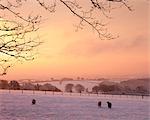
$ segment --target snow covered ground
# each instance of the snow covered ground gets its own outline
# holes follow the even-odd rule
[[[40,92],[33,94],[32,91],[25,91],[22,95],[21,91],[14,91],[10,93],[7,91],[9,90],[5,91],[0,90],[0,120],[150,120],[149,111],[150,111],[149,106],[150,102],[148,98],[141,99],[141,97],[133,97],[131,98],[127,97],[111,96],[95,96],[97,95],[90,96],[84,95],[86,96],[73,95],[71,96],[66,94],[64,95],[53,95],[50,93],[44,94],[44,92]],[[112,109],[108,109],[106,102],[108,101],[112,102]],[[31,102],[33,98],[37,100],[37,104],[32,106]],[[98,101],[102,101],[102,108],[98,108],[97,103]]]

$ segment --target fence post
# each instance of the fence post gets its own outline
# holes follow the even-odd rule
[[[34,90],[33,89],[33,94],[35,94]]]

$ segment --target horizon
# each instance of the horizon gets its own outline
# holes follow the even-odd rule
[[[91,81],[99,81],[97,82],[103,81],[118,82],[132,80],[138,80],[145,79],[150,80],[150,77],[133,77],[119,78],[111,78],[99,77],[95,78],[81,77],[51,77],[48,79],[40,79],[28,78],[14,79],[0,79],[0,80],[13,81],[13,80],[16,81],[31,81],[40,82],[38,81],[42,82],[40,81],[46,82],[44,81],[50,82],[65,81],[66,81],[66,80],[71,82],[72,81],[78,81],[82,82]]]

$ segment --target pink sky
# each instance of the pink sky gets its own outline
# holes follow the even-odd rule
[[[109,20],[108,27],[112,34],[120,36],[117,39],[108,41],[108,40],[103,41],[98,38],[97,34],[88,27],[83,30],[76,32],[73,25],[77,23],[77,19],[69,13],[63,8],[57,9],[56,13],[52,15],[46,12],[44,14],[46,20],[41,24],[41,28],[38,32],[39,35],[44,42],[39,48],[37,57],[34,61],[26,62],[22,64],[19,63],[8,71],[8,74],[5,76],[1,76],[1,79],[22,79],[26,78],[41,79],[48,79],[52,77],[71,77],[76,78],[77,76],[94,78],[101,77],[112,77],[116,78],[133,77],[146,77],[149,75],[149,71],[148,67],[149,63],[149,51],[148,53],[149,45],[149,38],[148,34],[149,28],[149,14],[148,3],[144,0],[140,0],[132,2],[134,10],[132,13],[125,8],[121,8],[112,12],[113,19]]]

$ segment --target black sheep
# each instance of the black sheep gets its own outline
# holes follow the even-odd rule
[[[108,104],[108,108],[110,108],[111,110],[112,106],[112,103],[108,101],[107,104]]]
[[[32,101],[32,105],[36,104],[36,100],[34,98]]]
[[[98,107],[101,107],[101,101],[98,102]]]

